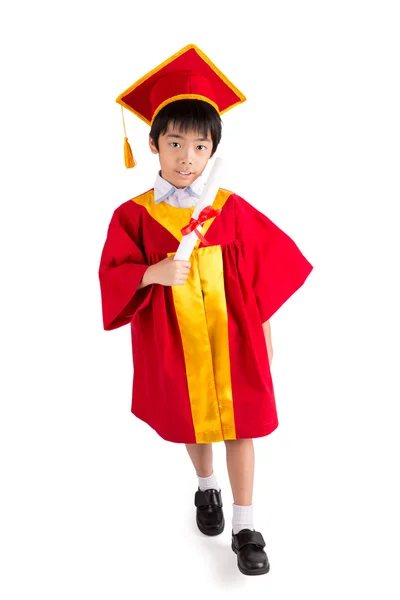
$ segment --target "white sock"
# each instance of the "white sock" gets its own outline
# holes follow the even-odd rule
[[[198,476],[198,481],[199,489],[203,491],[210,489],[215,489],[220,492],[220,488],[218,484],[217,479],[213,471],[212,474],[208,477],[203,478]]]
[[[233,504],[233,511],[232,526],[233,534],[236,534],[243,529],[247,529],[254,530],[253,521],[253,505],[246,506],[242,506]]]

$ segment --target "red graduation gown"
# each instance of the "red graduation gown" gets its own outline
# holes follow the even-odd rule
[[[268,320],[277,310],[304,282],[313,268],[292,239],[267,217],[240,197],[221,188],[212,206],[223,211],[203,226],[203,233],[210,245],[205,247],[199,240],[190,259],[191,265],[189,278],[183,286],[164,286],[156,284],[136,290],[148,266],[174,255],[182,238],[180,229],[188,224],[194,208],[182,209],[163,203],[155,204],[153,190],[126,202],[116,209],[111,220],[99,267],[104,329],[111,330],[129,323],[131,328],[134,374],[131,410],[134,415],[148,424],[165,440],[180,443],[208,443],[226,440],[266,436],[278,426],[275,399],[262,323]]]

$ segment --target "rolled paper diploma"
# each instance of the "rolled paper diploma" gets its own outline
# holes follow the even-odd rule
[[[207,206],[212,205],[219,189],[220,175],[222,167],[222,158],[217,157],[212,168],[203,191],[192,215],[192,219],[197,219],[201,211]],[[184,260],[189,261],[191,255],[198,239],[199,239],[194,230],[190,233],[183,236],[177,251],[174,257],[174,260]],[[197,227],[197,231],[201,233],[202,229],[202,226]]]

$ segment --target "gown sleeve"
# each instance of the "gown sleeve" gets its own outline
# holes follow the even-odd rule
[[[262,322],[266,322],[304,283],[313,268],[292,239],[266,216],[240,197],[237,197],[238,201],[236,214],[239,237],[242,244],[246,267],[257,302]]]
[[[114,213],[110,222],[105,243],[102,251],[99,270],[99,276],[101,292],[103,324],[105,330],[113,330],[131,322],[137,312],[150,304],[153,285],[146,286],[145,288],[137,289],[145,273],[149,266],[145,261],[143,254],[139,246],[139,238],[137,226],[130,221],[128,225],[119,208]]]

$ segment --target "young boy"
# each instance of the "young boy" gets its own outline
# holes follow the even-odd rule
[[[276,429],[278,422],[270,368],[272,353],[269,319],[277,310],[304,282],[313,268],[290,237],[264,215],[236,194],[221,188],[213,203],[213,209],[201,232],[204,237],[198,240],[189,261],[174,260],[174,256],[204,187],[203,172],[221,140],[221,114],[246,99],[195,45],[186,47],[130,87],[116,101],[151,125],[149,141],[151,151],[159,156],[161,169],[151,190],[122,204],[113,213],[102,255],[99,272],[102,300],[104,328],[110,330],[131,323],[134,372],[131,412],[149,425],[166,441],[185,444],[198,476],[198,489],[195,494],[196,521],[201,533],[211,536],[221,534],[225,525],[220,487],[213,469],[212,443],[224,441],[226,448],[227,465],[233,497],[232,549],[237,555],[238,568],[246,575],[258,575],[270,571],[264,538],[253,526],[252,501],[254,470],[253,438],[266,436]]]

